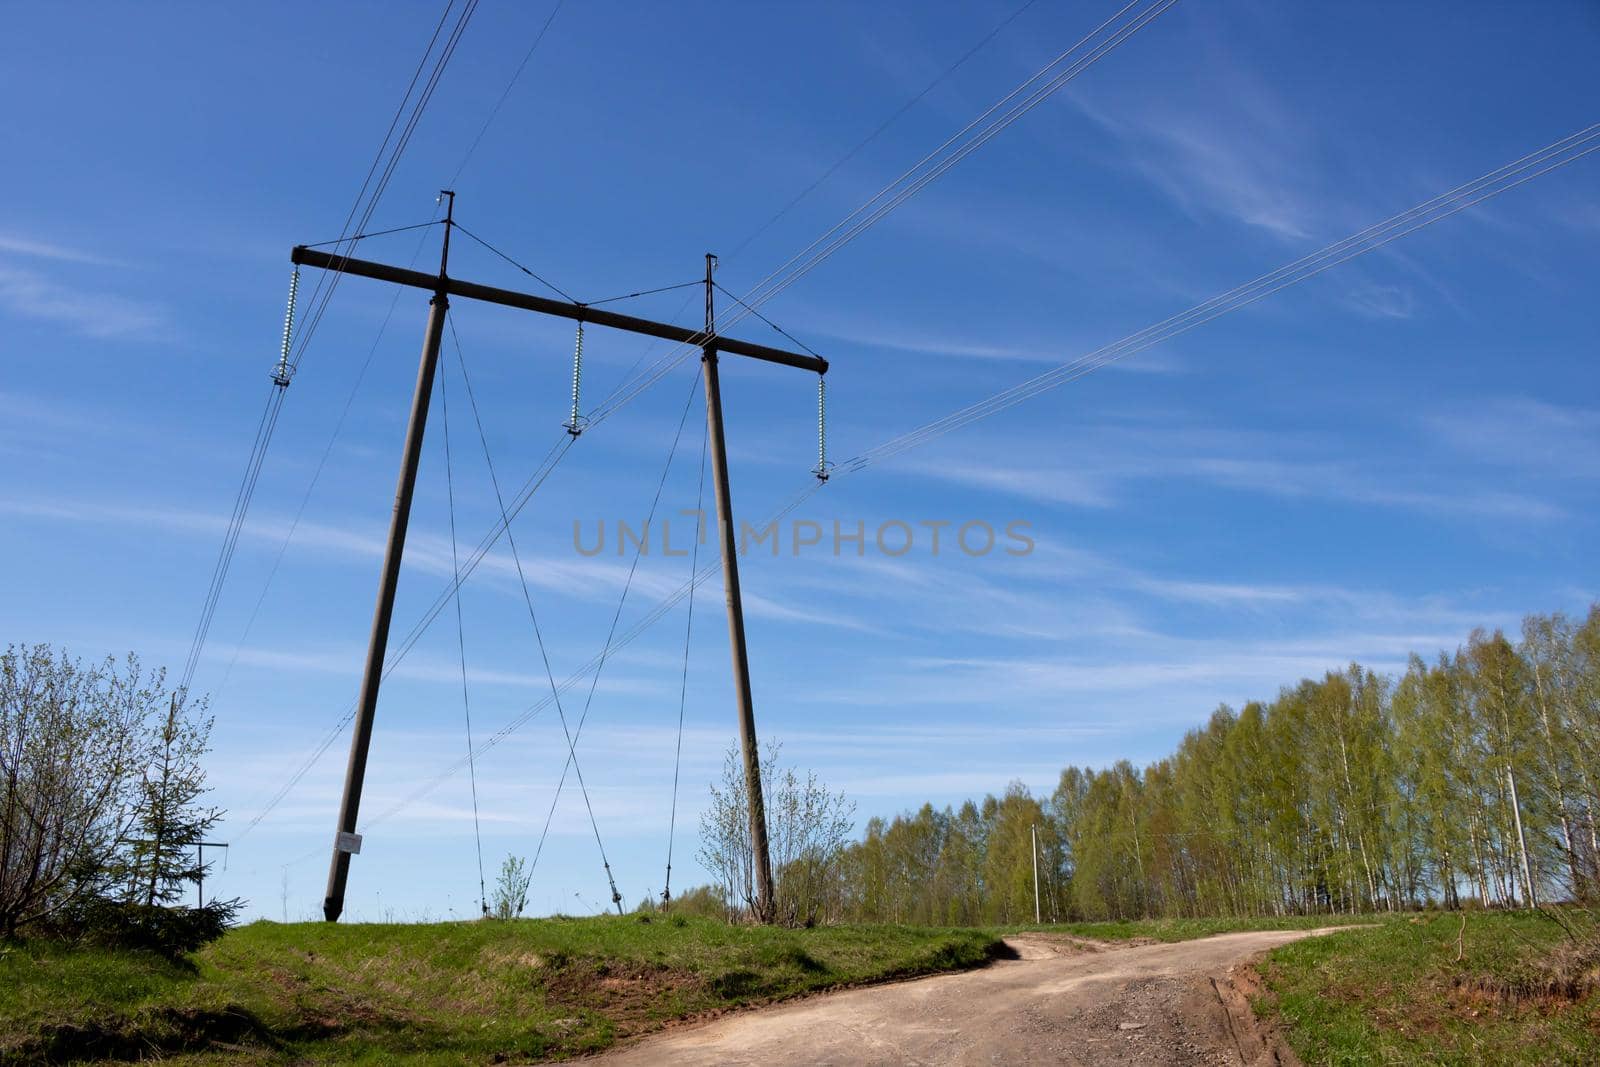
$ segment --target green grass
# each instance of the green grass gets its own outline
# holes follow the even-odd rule
[[[731,926],[705,919],[589,918],[419,925],[255,924],[235,930],[184,965],[141,953],[67,948],[37,941],[0,948],[0,1063],[166,1058],[170,1062],[475,1064],[578,1056],[676,1021],[827,988],[977,966],[994,956],[1001,934],[1033,930],[1099,939],[1176,941],[1242,930],[1312,928],[1354,921],[1378,924],[1281,947],[1261,967],[1268,991],[1257,1008],[1280,1022],[1291,1045],[1308,1064],[1600,1063],[1600,941],[1572,940],[1559,924],[1537,914],[1475,912],[1461,925],[1460,915],[1151,920],[956,930],[890,926],[849,926],[794,930]],[[1578,934],[1600,934],[1596,921],[1570,913]]]
[[[1381,921],[1383,917],[1368,916],[1301,915],[1233,918],[1178,918],[1069,923],[1030,929],[1056,930],[1083,937],[1104,940],[1148,939],[1163,942],[1174,942],[1235,932],[1266,930],[1298,930]]]
[[[1600,1061],[1600,988],[1594,984],[1596,959],[1552,920],[1534,913],[1472,913],[1463,924],[1460,914],[1424,915],[1287,945],[1272,952],[1261,969],[1270,994],[1257,1009],[1280,1020],[1293,1049],[1309,1064],[1588,1064]],[[1581,935],[1594,935],[1594,921],[1573,913],[1567,919]]]
[[[791,930],[726,925],[712,920],[629,917],[417,925],[257,923],[237,929],[198,954],[191,968],[144,954],[71,949],[31,942],[0,950],[0,1063],[135,1058],[158,1052],[177,1062],[307,1062],[449,1064],[567,1057],[605,1048],[617,1040],[676,1020],[821,989],[975,966],[990,959],[1000,946],[989,931],[857,926]]]

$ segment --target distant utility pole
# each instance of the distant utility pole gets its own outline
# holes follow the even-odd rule
[[[1035,920],[1037,925],[1042,923],[1039,892],[1038,855],[1036,824],[1030,826],[1030,833],[1032,845],[1033,875],[1033,885],[1035,905]]]
[[[204,847],[228,849],[228,843],[196,841],[197,855],[197,896],[198,906],[204,908],[203,885],[205,869],[204,856]]]
[[[323,911],[326,921],[336,921],[342,913],[351,856],[360,852],[361,842],[356,826],[399,571],[448,300],[451,295],[522,309],[695,346],[702,350],[710,447],[713,463],[740,730],[750,805],[752,843],[756,851],[757,915],[764,922],[773,918],[774,902],[740,594],[717,365],[718,353],[728,353],[826,374],[827,360],[717,335],[714,328],[711,269],[716,257],[707,255],[705,329],[698,330],[451,278],[447,273],[454,193],[447,190],[444,245],[437,276],[296,246],[290,255],[293,263],[430,291],[433,295],[402,456],[402,461],[359,700]]]
[[[192,845],[197,849],[195,876],[197,884],[197,907],[204,907],[203,884],[205,871],[204,848],[208,847],[225,849],[229,848],[229,843],[198,840],[170,842],[176,847]],[[151,885],[147,902],[151,906],[155,905],[159,875],[159,860],[162,841],[159,837],[154,839],[118,838],[118,843],[152,847],[152,868]]]

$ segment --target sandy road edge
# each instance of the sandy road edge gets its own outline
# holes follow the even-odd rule
[[[1302,1067],[1276,1023],[1256,1016],[1250,1000],[1265,991],[1256,967],[1277,944],[1270,944],[1224,964],[1220,960],[1189,971],[1168,988],[1170,1018],[1183,1019],[1208,1036],[1212,1048],[1228,1050],[1246,1067],[1287,1064]],[[629,1053],[659,1041],[670,1045],[672,1034],[695,1030],[846,993],[908,986],[984,972],[996,964],[1042,962],[1052,957],[1096,957],[1113,959],[1127,952],[1167,946],[1165,942],[1098,941],[1069,935],[1059,937],[1043,931],[1026,931],[1001,938],[1009,952],[996,955],[977,967],[837,986],[768,1001],[715,1010],[664,1024],[621,1040],[607,1048],[579,1059],[619,1057],[620,1062],[630,1062]],[[1285,941],[1335,933],[1345,926],[1288,931],[1243,931],[1173,942],[1168,948],[1251,934],[1289,934]]]
[[[982,970],[1003,962],[1014,962],[1024,959],[1013,943],[1019,937],[1027,938],[1029,933],[1010,937],[998,936],[994,939],[998,946],[982,961],[970,966],[908,974],[850,980],[791,993],[708,1009],[688,1015],[662,1020],[657,1026],[620,1038],[604,1048],[580,1053],[560,1061],[532,1061],[536,1063],[552,1062],[583,1062],[601,1059],[680,1031],[711,1025],[735,1017],[780,1007],[785,1007],[857,990],[898,986]],[[1102,950],[1089,946],[1114,947],[1121,942],[1102,942],[1084,938],[1065,938],[1076,951],[1086,952]]]
[[[1220,1009],[1230,1038],[1241,1062],[1253,1067],[1305,1067],[1288,1043],[1286,1034],[1280,1023],[1269,1015],[1258,1014],[1253,1003],[1259,997],[1269,995],[1259,968],[1268,953],[1264,951],[1231,966],[1222,974],[1200,976],[1195,979],[1195,993]]]

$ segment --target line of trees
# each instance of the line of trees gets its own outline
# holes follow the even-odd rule
[[[1032,921],[1034,903],[1033,834],[1037,833],[1039,894],[1046,919],[1349,912],[1474,904],[1505,907],[1600,897],[1600,610],[1597,603],[1581,622],[1559,614],[1526,618],[1519,639],[1477,630],[1461,648],[1430,663],[1414,655],[1403,675],[1392,678],[1357,665],[1284,689],[1274,701],[1218,710],[1168,757],[1140,769],[1125,761],[1103,769],[1067,767],[1052,795],[1040,799],[1015,783],[1003,795],[940,810],[929,805],[886,821],[875,817],[829,868],[837,874],[822,911],[830,920],[960,924]]]

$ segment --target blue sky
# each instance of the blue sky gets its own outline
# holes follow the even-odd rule
[[[1014,778],[1046,791],[1063,765],[1158,758],[1221,701],[1236,704],[1354,659],[1383,669],[1537,610],[1582,611],[1600,591],[1594,510],[1600,478],[1598,156],[1592,156],[1355,262],[824,489],[795,515],[821,523],[1027,521],[1037,549],[1027,556],[789,554],[745,560],[751,656],[760,729],[871,815],[998,790]],[[87,657],[136,649],[151,663],[181,667],[276,353],[291,245],[334,238],[435,18],[438,5],[36,6],[12,11],[0,66],[10,153],[0,176],[0,312],[7,374],[0,386],[0,616],[8,641],[53,641]],[[1143,327],[1595,122],[1600,12],[1585,3],[1283,5],[1183,2],[763,309],[830,360],[830,454],[841,459]],[[697,278],[709,249],[729,289],[746,289],[1097,23],[1117,5],[1041,0],[773,226],[761,225],[1012,11],[1015,4],[567,4],[456,183],[460,221],[584,300]],[[216,711],[212,777],[234,851],[213,884],[267,917],[310,917],[319,907],[347,735],[255,829],[244,825],[342,715],[358,681],[427,297],[353,278],[340,286],[289,394],[196,683]],[[349,915],[471,915],[477,895],[466,774],[379,819],[466,751],[453,617],[445,613],[383,689]],[[692,405],[661,507],[694,506],[702,425],[691,360],[579,441],[514,526],[558,680],[600,650],[630,560],[574,552],[572,523],[642,519],[687,402]],[[662,887],[686,619],[680,605],[606,666],[579,751],[599,830],[628,901]],[[458,301],[453,313],[502,483],[518,486],[562,433],[572,339],[569,323]],[[490,1],[480,8],[376,215],[374,227],[424,222],[550,9]],[[736,506],[755,520],[804,489],[814,457],[814,383],[806,373],[727,359],[723,375]],[[502,543],[462,592],[474,723],[481,739],[549,693],[508,552]],[[673,883],[695,884],[695,818],[735,727],[719,586],[696,594]],[[532,854],[566,750],[548,712],[508,737],[477,765],[485,856]],[[434,406],[395,621],[407,630],[451,574],[443,441]],[[568,791],[535,874],[534,910],[590,911],[607,893],[581,797]],[[447,348],[457,529],[473,545],[495,518],[493,497]],[[586,395],[604,397],[650,349],[643,338],[589,331]],[[688,561],[654,553],[640,564],[622,628],[687,579]],[[351,410],[247,640],[244,626],[348,397]],[[452,274],[518,288],[530,280],[461,240]],[[693,325],[699,297],[689,289],[617,306]],[[408,264],[420,248],[412,233],[363,243],[363,256]]]

